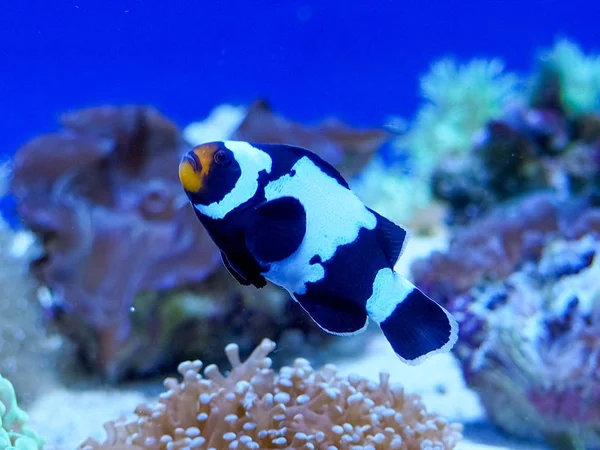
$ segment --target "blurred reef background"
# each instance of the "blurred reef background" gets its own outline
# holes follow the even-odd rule
[[[374,4],[293,1],[260,5],[247,2],[100,3],[60,2],[14,2],[0,14],[0,211],[0,449],[333,449],[600,449],[600,42],[596,24],[600,9],[596,2],[428,2],[426,7],[387,1]],[[270,285],[260,290],[238,286],[223,267],[218,252],[190,209],[176,174],[180,157],[195,144],[224,139],[296,144],[309,148],[338,168],[366,204],[415,233],[396,268],[453,313],[461,325],[459,340],[451,354],[439,355],[415,368],[400,364],[376,327],[352,338],[327,335],[280,289]]]

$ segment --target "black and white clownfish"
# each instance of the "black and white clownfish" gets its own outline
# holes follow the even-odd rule
[[[318,325],[327,332],[338,335],[351,335],[365,330],[370,318],[379,324],[385,336],[400,359],[408,364],[417,364],[433,354],[449,351],[457,340],[458,324],[451,314],[393,270],[406,245],[407,231],[366,206],[350,189],[346,181],[335,168],[309,150],[289,145],[258,144],[236,141],[206,143],[195,147],[184,156],[179,166],[179,178],[198,218],[221,251],[223,263],[234,278],[243,285],[261,288],[269,281],[286,289]]]

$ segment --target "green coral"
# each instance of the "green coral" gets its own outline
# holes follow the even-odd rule
[[[479,130],[491,119],[500,115],[506,106],[516,95],[517,77],[511,74],[504,73],[503,64],[500,60],[473,60],[461,66],[448,58],[435,63],[429,72],[421,80],[421,93],[428,102],[420,110],[410,132],[401,142],[410,152],[416,162],[419,175],[428,175],[442,156],[453,153],[467,152],[471,147],[474,134]]]
[[[400,153],[407,153],[409,157],[409,173],[402,175],[374,166],[370,168],[369,181],[379,178],[380,182],[359,184],[379,186],[378,190],[370,193],[368,187],[361,190],[364,198],[379,198],[379,208],[385,214],[393,216],[400,220],[407,220],[415,210],[427,206],[431,200],[431,174],[442,158],[453,155],[467,152],[471,149],[474,135],[490,120],[501,115],[510,102],[518,97],[517,83],[518,79],[515,75],[504,72],[503,64],[499,59],[485,60],[476,59],[464,64],[458,64],[450,59],[443,59],[433,64],[429,72],[423,76],[420,83],[422,96],[427,100],[418,112],[415,120],[407,133],[396,140],[395,144]],[[395,197],[396,201],[390,201]]]
[[[600,55],[585,55],[576,44],[568,40],[564,39],[556,42],[554,47],[541,56],[541,69],[536,81],[537,85],[542,85],[550,78],[555,78],[560,87],[560,103],[567,114],[576,115],[600,110]]]
[[[566,40],[562,40],[543,55],[541,67],[533,77],[534,83],[527,85],[514,74],[505,71],[500,59],[474,59],[464,65],[448,58],[435,62],[420,81],[421,94],[425,101],[407,132],[395,141],[396,151],[408,156],[407,172],[403,174],[388,168],[371,164],[362,176],[355,182],[360,195],[384,214],[394,216],[400,220],[408,220],[416,210],[425,206],[431,201],[431,190],[432,174],[437,167],[448,165],[472,151],[478,132],[484,129],[490,120],[502,118],[506,114],[529,107],[538,108],[558,107],[571,116],[584,114],[600,109],[600,56],[586,55],[574,44]]]
[[[374,158],[359,175],[350,181],[350,185],[359,198],[373,209],[397,223],[402,223],[408,221],[416,211],[427,206],[431,200],[428,178],[420,177],[413,177],[394,168],[390,168],[379,158]]]
[[[10,381],[0,375],[0,450],[37,450],[43,448],[43,439],[37,435],[26,425],[29,419],[28,414],[18,407],[14,388]]]
[[[55,362],[59,355],[67,356],[68,347],[55,333],[54,329],[48,326],[44,318],[42,306],[37,295],[38,286],[30,270],[30,264],[38,255],[39,244],[29,231],[12,229],[0,213],[0,373],[12,381],[16,389],[20,394],[20,403],[26,407],[39,395],[55,384],[57,372]],[[6,194],[11,166],[0,161],[0,198]]]

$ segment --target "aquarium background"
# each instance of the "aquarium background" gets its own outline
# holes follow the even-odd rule
[[[596,22],[600,8],[594,0],[564,1],[553,0],[537,1],[380,1],[376,2],[296,1],[251,2],[241,1],[109,1],[40,1],[5,2],[0,19],[0,53],[3,62],[0,77],[2,152],[9,153],[34,134],[52,130],[57,112],[104,103],[140,102],[154,105],[182,126],[205,116],[218,103],[248,103],[259,97],[267,97],[279,110],[300,121],[315,121],[317,117],[334,115],[356,126],[379,126],[389,115],[413,116],[419,103],[419,78],[435,59],[449,55],[464,61],[475,57],[499,57],[514,71],[530,71],[535,52],[562,36],[575,40],[584,50],[593,48],[599,39]]]
[[[0,9],[0,444],[0,449],[49,449],[306,448],[349,448],[358,443],[370,449],[499,450],[600,449],[600,110],[600,3],[593,1],[332,2],[171,1],[36,1],[5,2]],[[238,285],[222,265],[219,253],[191,210],[176,173],[180,159],[194,144],[226,138],[262,142],[292,143],[309,148],[336,167],[364,203],[415,233],[394,269],[454,313],[462,329],[454,349],[413,368],[398,361],[376,325],[363,335],[344,338],[326,334],[277,286],[256,290]]]

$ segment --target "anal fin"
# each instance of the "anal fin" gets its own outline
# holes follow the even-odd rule
[[[294,295],[295,299],[310,316],[315,323],[325,331],[331,334],[340,335],[349,335],[356,334],[365,330],[368,323],[368,317],[366,313],[351,303],[342,301],[328,296],[321,297],[314,294],[309,295]]]

